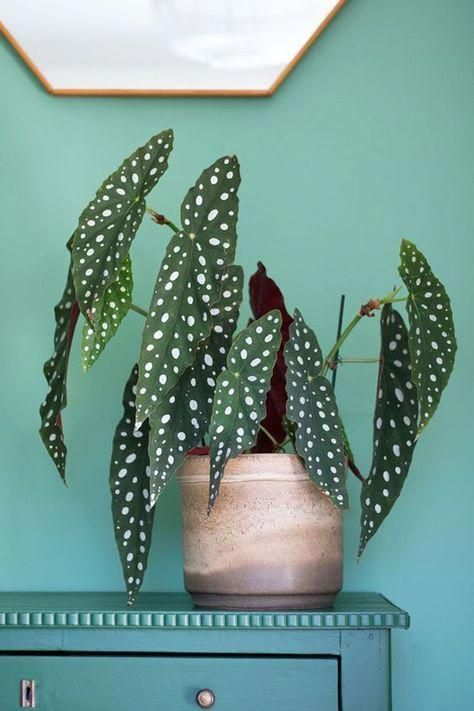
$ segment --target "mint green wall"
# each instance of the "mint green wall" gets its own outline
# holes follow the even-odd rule
[[[52,307],[62,290],[66,265],[65,243],[79,213],[100,181],[122,158],[154,132],[172,125],[177,133],[172,166],[151,204],[173,217],[181,196],[203,167],[225,151],[238,153],[243,168],[239,256],[248,276],[260,258],[282,286],[290,306],[300,306],[327,348],[334,335],[339,293],[348,294],[348,315],[369,297],[385,293],[395,281],[399,238],[406,235],[424,249],[452,295],[460,345],[457,369],[438,414],[421,441],[401,500],[357,567],[355,557],[359,514],[357,481],[351,482],[353,507],[346,520],[346,590],[379,590],[412,613],[412,629],[394,637],[394,698],[397,711],[472,709],[471,666],[473,638],[472,475],[472,282],[474,209],[472,164],[474,92],[472,79],[474,4],[469,0],[351,0],[272,99],[53,98],[46,94],[5,41],[0,42],[0,209],[2,310],[0,359],[2,376],[0,588],[12,590],[85,590],[122,589],[110,518],[107,473],[111,436],[120,410],[121,388],[137,350],[142,317],[131,313],[114,342],[87,377],[81,373],[76,352],[72,355],[69,389],[70,406],[64,418],[69,448],[69,489],[62,486],[37,437],[37,408],[45,389],[40,367],[52,348]],[[369,464],[375,366],[346,366],[339,375],[338,390],[347,426],[363,471]],[[165,590],[182,588],[178,493],[173,483],[161,500],[146,589]],[[166,237],[165,233],[147,222],[133,248],[137,304],[147,305]],[[367,319],[346,349],[346,355],[375,355],[378,326]]]

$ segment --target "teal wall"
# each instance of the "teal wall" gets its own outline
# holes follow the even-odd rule
[[[291,307],[298,305],[317,330],[321,341],[328,348],[334,336],[339,293],[347,292],[349,314],[369,297],[387,292],[396,280],[398,245],[402,235],[414,241],[426,252],[452,296],[460,346],[457,368],[438,414],[419,445],[403,496],[358,566],[355,562],[359,513],[357,480],[351,481],[352,508],[346,519],[345,589],[381,591],[412,614],[412,629],[394,634],[394,698],[396,711],[472,709],[473,588],[472,463],[472,283],[474,210],[472,165],[474,89],[472,80],[474,4],[471,0],[351,0],[272,99],[55,98],[46,94],[6,42],[0,42],[0,226],[1,242],[0,275],[2,292],[0,365],[2,375],[0,588],[12,590],[89,590],[122,589],[121,575],[110,521],[107,475],[111,436],[120,411],[121,387],[137,352],[142,317],[132,313],[101,360],[86,377],[80,370],[77,349],[72,357],[69,390],[70,406],[64,418],[69,448],[69,488],[62,486],[37,436],[37,407],[45,392],[41,365],[52,349],[52,307],[62,290],[67,259],[64,246],[79,213],[103,177],[152,133],[172,125],[177,134],[171,168],[151,204],[174,217],[182,194],[204,166],[224,152],[237,152],[243,168],[239,256],[248,276],[260,258],[282,286]],[[369,464],[375,371],[372,365],[346,365],[339,375],[338,390],[353,445],[364,471]],[[146,589],[169,590],[182,588],[178,492],[173,483],[161,499]],[[137,304],[147,305],[165,241],[165,233],[147,222],[133,247]],[[377,324],[367,319],[346,349],[346,355],[376,355]]]

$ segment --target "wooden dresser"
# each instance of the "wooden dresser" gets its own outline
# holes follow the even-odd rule
[[[385,711],[391,708],[390,655],[391,629],[409,627],[409,615],[376,593],[340,593],[333,609],[324,611],[238,612],[194,609],[187,594],[141,594],[134,608],[125,608],[125,595],[113,593],[0,593],[0,711],[30,708],[47,711],[189,711],[212,707],[213,711]]]

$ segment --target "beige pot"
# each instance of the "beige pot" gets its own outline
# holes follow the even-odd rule
[[[228,462],[216,503],[209,517],[207,511],[209,484],[209,456],[188,456],[177,476],[181,484],[184,539],[184,582],[196,605],[229,609],[289,609],[329,608],[342,585],[342,514],[329,499],[318,490],[309,478],[299,457],[289,454],[242,455]]]

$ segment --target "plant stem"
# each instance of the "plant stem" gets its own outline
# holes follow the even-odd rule
[[[409,297],[402,297],[398,299],[395,298],[402,288],[402,286],[395,288],[390,292],[386,296],[379,300],[381,304],[390,303],[401,300],[403,301],[407,299]]]
[[[380,357],[373,357],[369,358],[361,357],[350,357],[348,358],[338,358],[336,362],[337,364],[342,363],[342,364],[349,363],[375,363],[380,361]]]
[[[261,424],[260,425],[260,429],[268,438],[276,449],[279,449],[281,446],[277,441],[265,427]]]
[[[130,306],[130,310],[134,311],[142,315],[146,318],[148,316],[148,312],[140,307],[132,303]]]
[[[282,443],[278,445],[278,449],[281,450],[286,446],[284,445],[291,443],[291,441],[292,441],[290,437],[287,437]]]
[[[324,376],[327,372],[334,362],[335,355],[339,350],[341,346],[363,317],[370,314],[374,309],[378,309],[382,304],[393,303],[397,294],[398,294],[402,287],[401,286],[389,292],[384,298],[370,300],[367,304],[363,305],[359,311],[344,330],[331,349],[324,361],[320,374]]]
[[[345,294],[341,294],[339,310],[337,331],[336,336],[336,341],[341,336],[342,326],[344,313],[345,299]],[[337,373],[337,368],[334,368],[332,375],[332,380],[331,382],[333,390],[335,390],[336,381]],[[334,356],[335,363],[338,359],[339,352],[337,350]]]
[[[351,321],[338,338],[326,357],[320,374],[324,376],[329,368],[329,364],[333,362],[334,357],[337,352],[342,344],[363,317],[361,314],[357,314]]]

